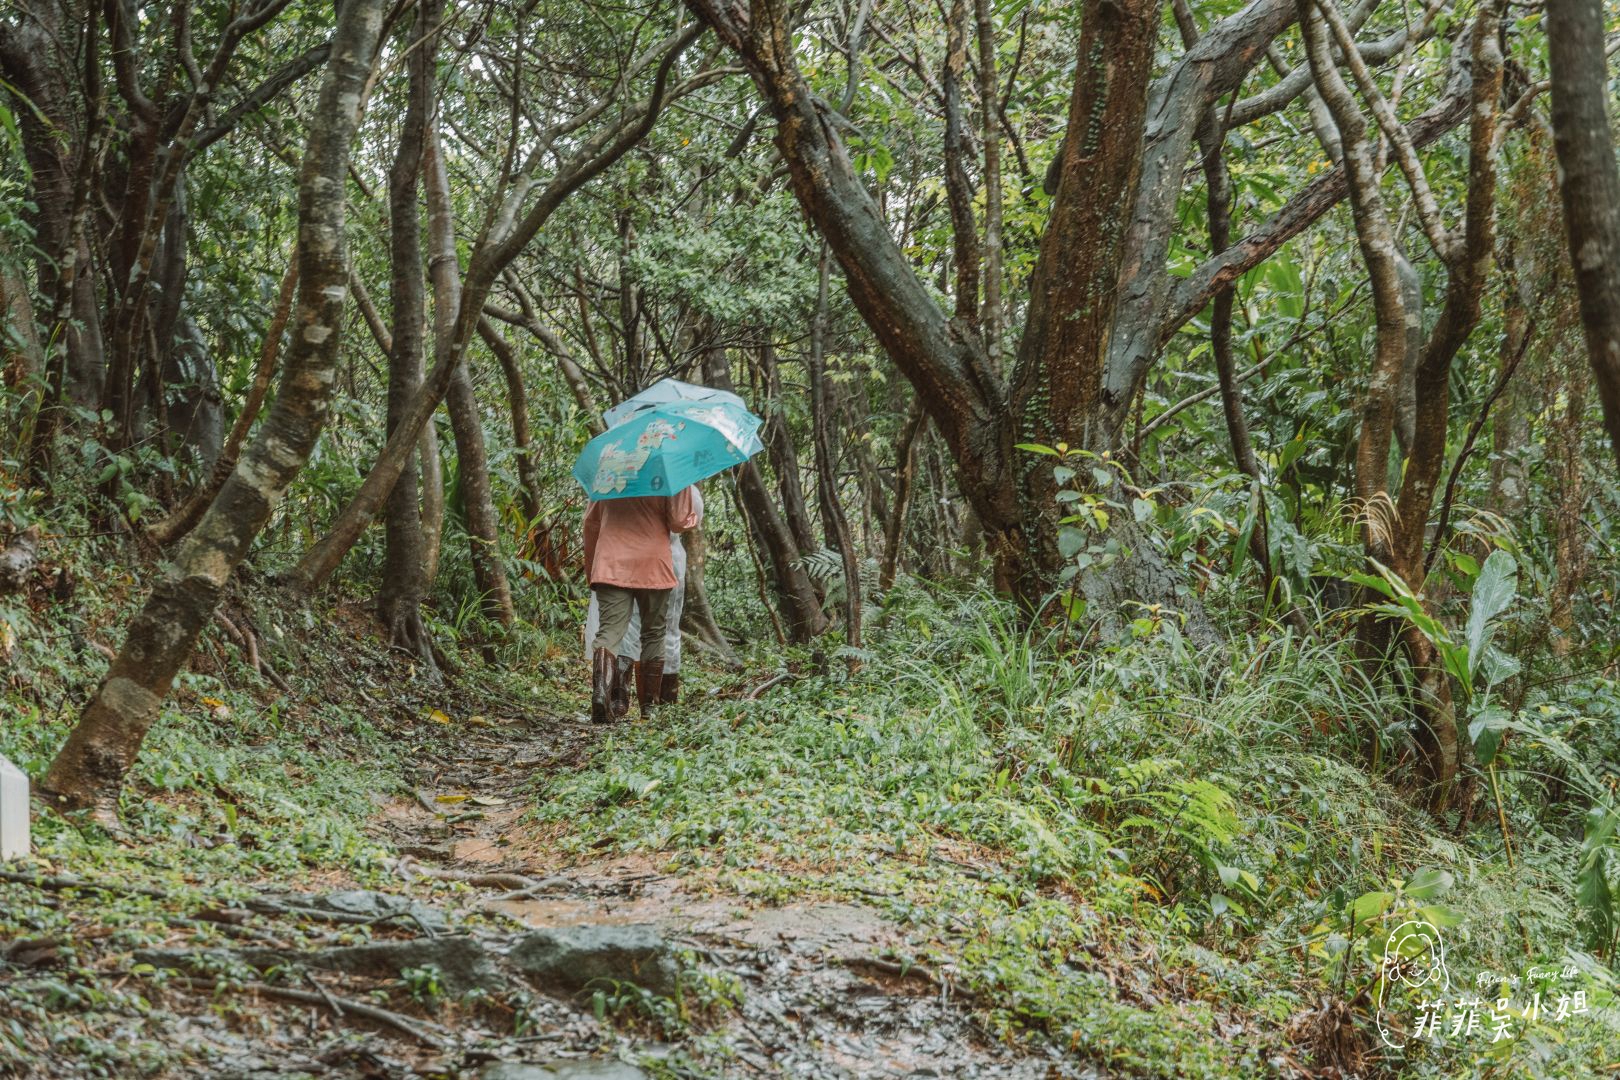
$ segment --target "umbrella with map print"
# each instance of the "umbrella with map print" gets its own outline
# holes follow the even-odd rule
[[[592,500],[675,494],[684,488],[741,463],[764,448],[757,433],[762,420],[742,406],[725,400],[672,400],[637,411],[587,444],[574,464],[573,474]]]

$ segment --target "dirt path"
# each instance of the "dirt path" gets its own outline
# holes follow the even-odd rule
[[[522,824],[534,772],[580,767],[599,733],[583,722],[548,718],[478,729],[459,742],[456,757],[422,760],[415,780],[416,799],[393,801],[376,820],[376,834],[404,854],[403,875],[451,873],[487,883],[468,904],[518,926],[541,929],[611,926],[652,928],[660,937],[696,953],[705,968],[736,980],[741,999],[733,1009],[720,1010],[702,1038],[705,1063],[721,1076],[864,1077],[1036,1077],[1095,1076],[1047,1054],[1009,1048],[988,1036],[947,978],[887,959],[912,953],[904,931],[873,906],[847,902],[805,902],[768,906],[715,891],[710,882],[664,872],[648,857],[626,857],[567,866]],[[682,1048],[630,1040],[615,1047],[622,1057],[674,1069]],[[521,875],[535,886],[506,889],[507,880],[488,875]]]
[[[67,1031],[120,1060],[108,1070],[80,1051],[46,1053],[26,1072],[11,1071],[0,1057],[0,1077],[162,1076],[166,1080],[362,1080],[642,1080],[649,1077],[975,1077],[1028,1079],[1093,1076],[1052,1048],[1006,1045],[983,1030],[974,1001],[957,990],[949,973],[904,966],[895,959],[925,952],[881,907],[825,888],[818,899],[769,904],[731,892],[704,871],[677,873],[655,855],[573,858],[524,817],[535,801],[535,778],[583,768],[602,731],[581,720],[543,715],[508,719],[471,716],[425,729],[402,724],[393,734],[423,743],[398,794],[381,804],[366,830],[388,852],[383,875],[329,868],[303,874],[293,864],[244,891],[201,876],[178,894],[120,880],[26,874],[41,910],[68,912],[74,935],[0,942],[0,969],[37,973],[70,1011]],[[143,930],[124,945],[117,928],[134,924]]]

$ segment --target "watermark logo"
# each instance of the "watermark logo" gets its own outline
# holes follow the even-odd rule
[[[1387,939],[1383,956],[1378,987],[1377,1023],[1381,1038],[1390,1048],[1401,1049],[1406,1045],[1404,1041],[1396,1042],[1392,1036],[1393,1023],[1392,1008],[1404,1006],[1415,997],[1424,1002],[1443,1000],[1451,987],[1450,975],[1446,965],[1444,940],[1438,928],[1425,921],[1411,920],[1394,927]]]
[[[1460,985],[1454,992],[1446,960],[1445,941],[1438,926],[1415,920],[1396,925],[1387,938],[1378,983],[1376,1023],[1383,1043],[1393,1049],[1404,1049],[1411,1040],[1423,1039],[1433,1043],[1496,1042],[1513,1039],[1534,1024],[1560,1024],[1590,1012],[1586,990],[1573,987],[1578,971],[1573,964],[1562,968],[1531,966],[1520,976],[1485,970],[1476,977],[1472,992]],[[1501,996],[1484,996],[1487,987]]]

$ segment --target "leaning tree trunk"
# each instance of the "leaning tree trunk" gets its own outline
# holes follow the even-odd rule
[[[1568,238],[1588,354],[1613,450],[1620,463],[1620,177],[1609,118],[1612,100],[1608,87],[1604,6],[1602,0],[1555,0],[1545,8],[1552,88],[1552,117]]]
[[[480,336],[496,357],[506,381],[507,399],[512,424],[514,452],[519,480],[519,492],[525,525],[537,520],[541,511],[541,487],[532,444],[532,433],[527,402],[528,396],[515,348],[494,326],[489,318],[485,317],[478,322]]]
[[[878,591],[886,594],[893,585],[899,569],[901,552],[916,474],[916,442],[926,420],[920,401],[914,399],[897,440],[894,502],[887,524],[882,562],[879,575]]]
[[[61,810],[92,809],[101,823],[115,826],[118,793],[175,678],[213,614],[228,579],[310,455],[330,412],[347,290],[344,189],[352,144],[360,121],[364,89],[375,58],[380,31],[383,0],[347,0],[342,6],[300,173],[298,254],[301,280],[297,316],[286,372],[274,407],[246,455],[201,522],[178,551],[130,628],[120,652],[40,785],[50,805]]]
[[[770,563],[781,612],[787,622],[790,639],[798,643],[806,642],[823,632],[828,622],[809,577],[802,564],[803,553],[798,549],[789,526],[778,510],[756,462],[751,460],[738,467],[738,490],[751,533],[758,541]],[[733,390],[729,361],[723,349],[712,349],[705,356],[704,371],[710,386],[723,390]]]
[[[803,551],[813,550],[815,545],[810,516],[806,504],[797,452],[783,407],[785,396],[774,346],[768,342],[759,348],[758,358],[772,405],[766,420],[763,433],[772,468],[775,474],[784,515],[798,547]]]

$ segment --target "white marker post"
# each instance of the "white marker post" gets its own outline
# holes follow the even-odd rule
[[[28,776],[0,754],[0,862],[23,858],[30,853],[29,784]]]

